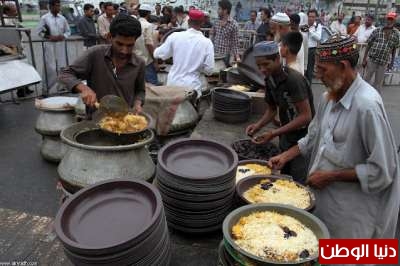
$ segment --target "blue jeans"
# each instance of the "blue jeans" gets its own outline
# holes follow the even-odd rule
[[[145,81],[154,85],[158,86],[159,84],[157,74],[157,72],[155,68],[154,63],[150,63],[150,64],[146,66],[145,71]]]

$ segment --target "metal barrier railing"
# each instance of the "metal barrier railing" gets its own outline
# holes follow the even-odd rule
[[[50,91],[54,85],[60,69],[68,65],[76,59],[81,54],[85,51],[84,41],[85,39],[79,36],[72,36],[61,42],[52,42],[47,39],[39,38],[28,40],[23,40],[23,46],[31,46],[33,49],[25,49],[29,64],[30,63],[36,65],[36,69],[42,77],[41,89],[42,87],[41,93],[43,96],[47,96],[51,94],[56,94],[60,92],[57,88],[55,91]],[[54,48],[52,52],[51,52],[45,50],[50,49]],[[48,58],[53,52],[53,58]],[[48,73],[53,72],[55,73]]]

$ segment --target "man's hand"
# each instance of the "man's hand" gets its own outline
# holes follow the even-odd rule
[[[248,136],[252,136],[259,131],[260,127],[257,123],[256,123],[249,125],[246,129],[246,133]]]
[[[274,135],[272,131],[268,131],[259,136],[253,138],[252,141],[253,143],[258,144],[262,144],[266,143],[270,141],[274,138]]]
[[[236,62],[241,62],[241,60],[240,55],[236,55],[235,58]]]
[[[93,107],[97,101],[97,97],[95,92],[89,87],[83,84],[80,84],[76,86],[76,89],[80,92],[81,96],[82,99],[85,104],[91,107]]]
[[[135,101],[134,108],[134,112],[135,114],[139,114],[142,113],[142,108],[141,101],[137,101],[139,100]]]
[[[288,161],[288,159],[285,153],[285,152],[270,158],[268,162],[268,167],[274,170],[279,170],[283,168]]]
[[[315,171],[317,172],[313,172],[308,178],[306,182],[306,184],[316,188],[318,189],[322,189],[324,188],[334,181],[334,175],[332,172],[328,171]]]

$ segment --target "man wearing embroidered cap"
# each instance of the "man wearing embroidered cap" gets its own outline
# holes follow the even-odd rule
[[[173,65],[168,74],[167,85],[176,86],[187,86],[197,92],[197,96],[200,97],[202,89],[206,85],[206,81],[202,75],[203,74],[211,74],[214,68],[214,48],[211,40],[205,37],[200,30],[204,22],[204,12],[194,9],[189,11],[189,29],[182,32],[176,32],[170,35],[163,44],[154,51],[154,57],[164,60],[172,57],[174,60]]]
[[[260,70],[266,77],[265,83],[266,83],[265,97],[268,107],[263,116],[257,123],[249,125],[246,130],[247,135],[253,136],[264,126],[271,122],[278,111],[279,115],[281,126],[275,130],[264,132],[258,136],[253,138],[253,142],[259,144],[268,142],[278,136],[281,150],[285,151],[297,144],[297,141],[306,135],[308,125],[311,120],[314,113],[313,96],[309,84],[303,75],[295,70],[282,66],[280,62],[279,48],[276,42],[269,41],[265,41],[256,44],[253,49],[256,62]],[[289,174],[297,181],[304,183],[307,172],[307,164],[305,158],[300,155],[282,169],[282,173]]]
[[[308,173],[307,184],[314,189],[317,204],[313,213],[327,225],[332,238],[394,238],[399,208],[400,191],[398,158],[394,139],[388,118],[381,98],[378,92],[362,79],[356,69],[359,55],[355,38],[335,35],[322,44],[318,45],[316,53],[317,76],[327,88],[327,92],[322,95],[317,112],[309,127],[307,135],[298,141],[298,144],[287,151],[270,159],[269,164],[275,169],[281,168],[293,158],[301,154],[310,158],[310,165]]]
[[[380,92],[382,88],[386,69],[392,69],[396,53],[396,48],[399,47],[400,43],[399,31],[394,27],[397,14],[394,12],[390,12],[386,15],[387,21],[386,26],[375,29],[367,40],[367,47],[362,64],[365,69],[365,79]],[[372,84],[372,77],[374,77],[374,81]]]

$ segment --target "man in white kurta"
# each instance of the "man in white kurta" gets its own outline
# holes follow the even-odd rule
[[[60,10],[60,0],[50,0],[49,3],[50,12],[42,16],[38,25],[37,30],[38,34],[43,37],[47,40],[44,44],[45,54],[45,60],[44,65],[47,76],[47,81],[48,89],[51,89],[55,84],[57,79],[57,75],[60,69],[66,66],[66,59],[65,44],[64,40],[70,36],[71,34],[70,28],[67,21],[63,16],[59,14]]]
[[[154,51],[154,58],[159,58],[163,60],[173,57],[173,65],[169,72],[167,80],[167,85],[174,86],[185,86],[190,88],[197,92],[197,97],[201,96],[202,87],[206,86],[205,79],[202,79],[202,74],[212,74],[214,67],[214,48],[210,39],[206,38],[200,30],[204,17],[204,13],[199,10],[190,10],[189,13],[190,20],[189,21],[190,28],[188,30],[181,32],[176,32],[170,35],[163,44]]]
[[[344,14],[339,14],[338,17],[338,19],[332,22],[330,26],[330,29],[335,33],[337,33],[341,35],[346,35],[347,33],[347,29],[345,25],[343,24]]]
[[[362,79],[355,69],[358,59],[357,46],[352,38],[345,38],[341,40],[335,39],[327,43],[320,44],[317,50],[317,75],[329,89],[322,97],[315,116],[309,127],[307,136],[298,141],[298,145],[286,152],[271,159],[269,164],[273,167],[279,168],[296,155],[300,153],[310,158],[309,175],[307,181],[309,185],[313,187],[316,197],[316,207],[313,213],[326,224],[333,238],[394,238],[399,210],[400,189],[398,160],[395,143],[390,124],[380,95],[375,89]]]

